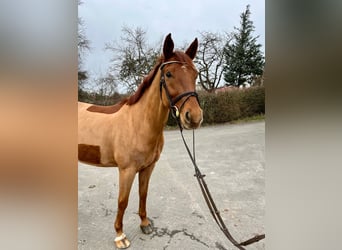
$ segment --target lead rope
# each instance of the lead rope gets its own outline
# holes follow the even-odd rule
[[[195,149],[195,130],[194,129],[192,130],[193,134],[192,132],[193,138],[192,142],[193,140],[193,157],[195,162],[196,162]]]
[[[160,97],[162,100],[162,88],[164,87],[166,95],[168,99],[172,116],[176,121],[179,128],[182,139],[189,156],[193,164],[195,171],[195,176],[199,184],[203,195],[209,209],[214,219],[219,227],[234,246],[241,250],[246,250],[241,246],[246,246],[265,238],[265,234],[259,235],[240,243],[237,242],[230,233],[223,221],[223,220],[210,193],[206,183],[204,179],[205,175],[202,175],[196,163],[195,152],[195,133],[193,129],[193,153],[192,155],[184,137],[179,115],[182,108],[186,101],[192,96],[196,97],[199,104],[198,96],[196,92],[187,92],[182,94],[178,96],[173,100],[172,99],[165,82],[163,71],[163,67],[167,64],[176,63],[183,63],[176,61],[170,61],[162,64],[160,68],[162,72],[162,75],[160,81]],[[186,98],[178,110],[176,103],[185,96]]]
[[[195,155],[195,133],[193,129],[193,155],[191,152],[187,144],[183,134],[183,129],[181,126],[179,119],[176,119],[179,127],[181,136],[186,149],[195,169],[195,176],[199,184],[205,200],[210,211],[214,219],[219,227],[234,246],[241,250],[245,250],[246,249],[242,246],[246,246],[265,238],[265,234],[259,235],[240,243],[239,244],[230,233],[225,224],[219,212],[213,199],[206,183],[204,179],[205,175],[203,175],[197,165]]]

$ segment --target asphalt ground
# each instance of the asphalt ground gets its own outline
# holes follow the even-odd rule
[[[174,130],[164,132],[165,140],[164,149],[151,177],[147,201],[147,214],[154,226],[154,232],[149,235],[144,235],[140,229],[140,219],[138,215],[138,177],[134,181],[124,219],[124,231],[131,243],[130,249],[168,249],[172,250],[185,249],[236,249],[228,240],[218,227],[213,219],[205,202],[194,174],[194,170],[178,131]],[[195,132],[196,140],[196,161],[202,173],[206,175],[205,179],[215,202],[226,225],[232,235],[240,242],[248,239],[256,235],[265,233],[264,221],[265,213],[265,123],[261,121],[238,124],[227,124],[200,128]],[[78,176],[78,249],[91,249],[102,250],[116,249],[114,243],[115,233],[113,225],[116,215],[118,191],[118,168],[100,168],[79,163]],[[246,247],[246,249],[265,249],[265,239]],[[192,131],[185,131],[185,137],[192,146]]]

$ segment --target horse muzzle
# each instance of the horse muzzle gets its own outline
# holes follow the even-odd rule
[[[184,110],[185,111],[181,112],[180,117],[182,127],[186,129],[195,129],[199,128],[203,121],[203,113],[202,109],[198,107],[199,108],[194,109],[190,109],[184,108]]]

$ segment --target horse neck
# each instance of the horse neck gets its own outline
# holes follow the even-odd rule
[[[168,116],[169,112],[169,108],[164,105],[161,99],[160,94],[160,79],[161,75],[160,70],[154,78],[152,83],[150,87],[146,91],[139,102],[141,102],[142,111],[140,110],[142,118],[142,121],[148,125],[146,128],[152,130],[149,132],[158,133],[162,133],[162,132],[167,121]]]

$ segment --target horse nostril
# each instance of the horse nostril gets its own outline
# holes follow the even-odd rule
[[[188,122],[192,121],[190,120],[191,118],[190,113],[188,110],[185,114],[185,117]]]

